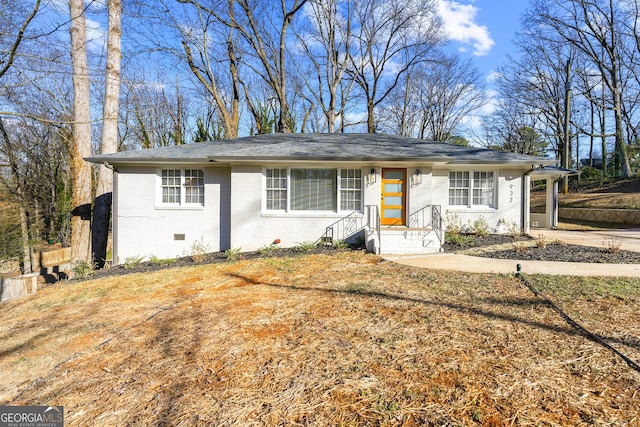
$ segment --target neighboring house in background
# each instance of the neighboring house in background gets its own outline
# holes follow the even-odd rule
[[[198,245],[213,251],[240,248],[244,251],[256,250],[278,241],[282,247],[291,247],[303,242],[363,239],[370,251],[381,253],[424,253],[440,251],[445,224],[468,226],[479,220],[485,221],[491,232],[506,233],[516,230],[528,233],[530,228],[529,192],[530,178],[547,180],[547,209],[542,222],[551,227],[557,219],[555,199],[557,188],[553,184],[561,172],[549,167],[554,160],[471,147],[429,142],[403,137],[378,134],[270,134],[243,138],[92,156],[87,161],[110,164],[114,170],[113,215],[113,249],[115,265],[132,256],[154,256],[165,258],[187,255]]]

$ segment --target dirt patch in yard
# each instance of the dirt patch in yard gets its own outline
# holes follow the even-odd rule
[[[430,271],[393,264],[368,253],[339,251],[334,253],[275,258],[264,258],[176,268],[81,281],[59,283],[31,297],[0,306],[0,363],[4,368],[0,384],[0,404],[64,405],[69,425],[507,425],[636,425],[640,419],[640,375],[608,350],[582,336],[514,277]],[[579,321],[633,359],[640,360],[640,279],[540,278],[534,282]]]

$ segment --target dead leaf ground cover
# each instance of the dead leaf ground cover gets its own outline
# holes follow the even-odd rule
[[[64,405],[68,425],[567,425],[576,426],[599,425],[634,426],[640,422],[640,375],[610,351],[580,335],[515,277],[431,271],[402,266],[357,251],[294,257],[255,259],[56,284],[31,297],[1,305],[0,344],[0,404]],[[640,361],[640,279],[598,279],[536,276],[528,278],[592,332],[598,333],[634,360]]]
[[[601,183],[597,181],[582,181],[579,183],[572,183],[568,194],[558,194],[559,206],[569,208],[591,208],[614,209],[640,209],[640,179],[635,178],[631,179],[627,179],[608,181]],[[539,211],[544,212],[545,200],[546,195],[543,190],[531,192],[531,205],[534,211]]]

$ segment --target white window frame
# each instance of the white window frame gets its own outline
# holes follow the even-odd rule
[[[447,200],[450,208],[487,209],[497,209],[497,175],[496,171],[490,170],[450,170],[447,175],[448,185]],[[476,191],[483,191],[492,190],[491,200],[491,204],[478,204],[474,203]],[[451,204],[451,190],[465,190],[467,191],[465,204]],[[468,174],[468,187],[462,186],[451,186],[452,174]],[[478,183],[482,181],[485,174],[491,174],[491,187],[483,187]],[[455,177],[454,180],[459,179],[459,177]],[[481,175],[478,177],[475,175],[477,174]]]
[[[319,167],[290,167],[274,166],[274,167],[263,168],[263,211],[267,213],[284,213],[301,215],[310,214],[324,214],[352,212],[362,212],[364,204],[364,181],[362,168]],[[291,174],[291,169],[309,169],[332,170],[336,170],[336,178],[334,183],[336,192],[336,210],[295,210],[291,208],[292,204],[291,195],[292,195]],[[359,179],[360,185],[360,209],[341,210],[343,191],[356,192],[356,188],[348,188],[342,189],[342,172],[347,170],[356,170],[360,172],[360,177],[356,178],[354,173],[353,179]],[[273,190],[282,190],[286,191],[286,204],[285,209],[268,209],[268,191]],[[286,170],[286,189],[277,188],[268,186],[268,170]]]
[[[158,208],[203,208],[205,205],[206,174],[205,169],[201,168],[163,168],[157,170],[157,193],[156,204]],[[164,190],[163,179],[164,171],[179,171],[179,184],[179,202],[165,202],[163,197]],[[187,202],[187,187],[192,188],[201,188],[202,194],[201,201],[193,202]],[[198,171],[198,175],[194,176],[187,177],[188,172]],[[190,185],[194,178],[196,181],[196,185]],[[201,180],[201,184],[197,181]],[[196,176],[201,174],[201,176]],[[190,183],[186,181],[191,181]]]

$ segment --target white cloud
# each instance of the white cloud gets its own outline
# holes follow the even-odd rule
[[[491,49],[495,43],[491,37],[486,26],[477,24],[475,20],[478,10],[478,8],[470,4],[463,4],[453,0],[440,0],[438,6],[438,11],[443,21],[446,33],[449,39],[465,44],[469,44],[473,46],[473,53],[477,56],[482,56],[487,54]],[[463,46],[461,50],[466,50]]]
[[[497,81],[501,76],[502,75],[499,71],[495,70],[493,70],[487,75],[486,80],[489,83],[493,83]]]
[[[90,19],[86,19],[87,42],[88,50],[91,52],[100,52],[106,50],[107,36],[107,32],[104,30],[99,22]]]

